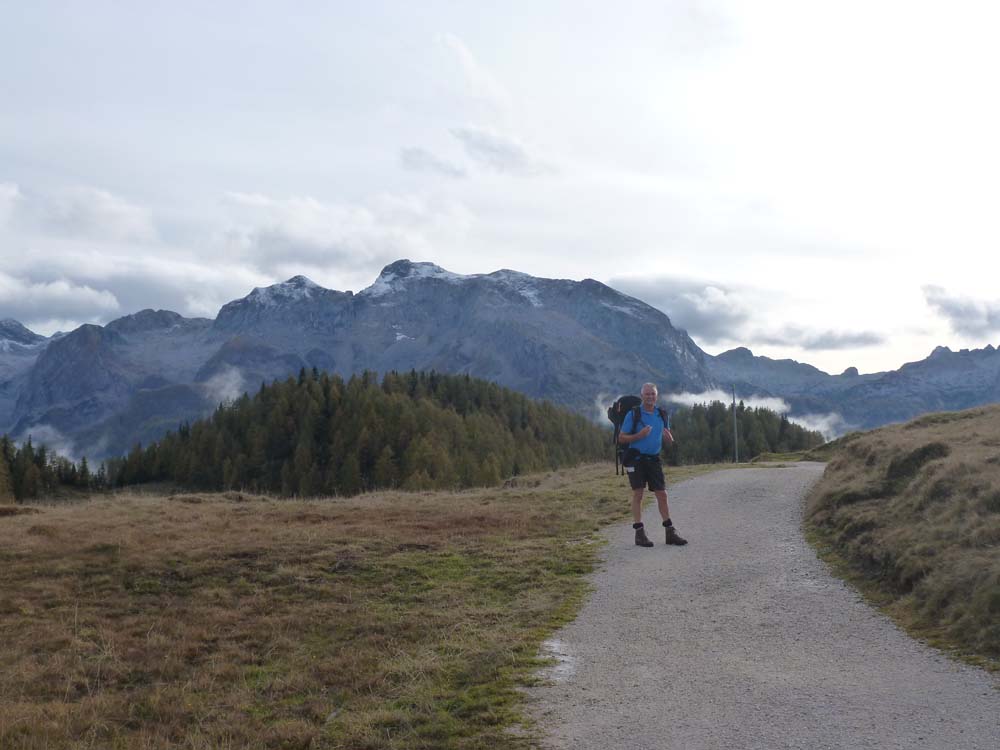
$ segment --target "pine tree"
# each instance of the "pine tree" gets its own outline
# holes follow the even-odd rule
[[[15,501],[14,489],[10,467],[8,462],[6,446],[0,447],[0,504],[9,504]],[[7,437],[5,435],[2,440],[7,441]]]
[[[398,481],[398,474],[394,458],[394,453],[392,449],[389,445],[385,445],[382,450],[376,462],[374,472],[374,484],[375,488],[390,488],[395,487]]]
[[[76,484],[81,488],[89,490],[91,487],[92,479],[86,455],[81,458],[79,469],[76,478]]]
[[[337,476],[336,492],[339,494],[351,496],[359,493],[362,488],[360,466],[357,454],[352,452],[345,457]]]

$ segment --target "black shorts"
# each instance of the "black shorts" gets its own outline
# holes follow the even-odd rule
[[[629,479],[630,485],[633,490],[640,489],[647,485],[650,491],[665,490],[665,480],[660,459],[657,455],[653,457],[641,457],[635,461],[633,467],[626,467],[626,473]]]

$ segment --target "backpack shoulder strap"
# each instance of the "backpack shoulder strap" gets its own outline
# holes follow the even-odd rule
[[[642,422],[641,409],[641,404],[632,410],[633,418],[633,429],[637,431],[636,428],[640,423],[645,424]],[[656,411],[663,423],[664,427],[666,427],[668,422],[668,417],[663,407],[656,406]]]

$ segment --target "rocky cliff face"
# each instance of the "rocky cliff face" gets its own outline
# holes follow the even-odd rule
[[[11,422],[15,404],[23,387],[27,373],[34,364],[49,342],[47,338],[34,333],[15,320],[5,319],[0,322],[0,429]]]

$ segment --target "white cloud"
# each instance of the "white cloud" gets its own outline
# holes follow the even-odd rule
[[[674,403],[686,406],[690,406],[718,401],[728,404],[732,403],[732,393],[718,389],[697,393],[690,393],[686,392],[665,394],[660,398],[669,403]],[[782,398],[758,395],[743,396],[737,393],[737,401],[742,401],[748,408],[765,408],[778,413],[786,413],[790,410],[788,405]]]
[[[927,285],[922,288],[926,302],[937,314],[944,318],[955,332],[973,337],[986,336],[1000,331],[1000,300],[979,300],[960,295],[950,294],[941,286]]]
[[[642,300],[666,313],[674,326],[683,329],[700,342],[712,344],[722,341],[737,341],[741,338],[744,326],[751,318],[751,304],[746,291],[714,282],[667,277],[617,277],[608,281],[609,286]]]
[[[232,214],[230,226],[223,235],[231,251],[254,263],[262,270],[292,275],[306,269],[318,270],[320,277],[313,280],[343,289],[345,281],[355,286],[367,285],[383,265],[403,257],[428,257],[443,243],[452,244],[463,235],[470,220],[470,214],[459,202],[448,199],[432,199],[411,195],[382,194],[366,203],[327,203],[311,197],[275,198],[259,194],[229,193],[226,202]]]
[[[782,346],[792,346],[811,351],[832,351],[879,346],[886,340],[884,335],[871,331],[808,330],[798,326],[785,326],[776,331],[757,331],[751,335],[754,342]]]
[[[206,395],[211,403],[230,403],[241,397],[247,390],[247,384],[241,371],[237,367],[229,366],[212,376],[202,384],[206,391]]]
[[[511,107],[511,97],[506,89],[486,67],[482,65],[462,39],[454,33],[443,33],[436,36],[436,42],[451,53],[458,63],[463,75],[469,96],[473,99],[478,100],[499,115],[505,114]]]
[[[12,317],[27,325],[31,322],[55,318],[59,318],[91,322],[99,320],[120,309],[119,301],[112,292],[97,289],[62,279],[48,282],[34,282],[0,272],[0,318]]]
[[[18,185],[13,183],[0,183],[0,229],[2,229],[9,223],[12,218],[18,203],[21,198],[21,194]]]
[[[88,319],[43,318],[41,317],[30,320],[30,323],[24,323],[30,330],[41,335],[50,336],[56,333],[67,333],[74,330],[81,325],[85,323],[99,324],[103,322],[103,316],[100,318],[96,317]]]
[[[488,129],[475,127],[463,127],[451,129],[452,135],[460,141],[468,156],[482,165],[496,172],[524,177],[532,177],[555,173],[554,167],[531,155],[526,147],[517,139]]]
[[[96,284],[92,268],[67,269],[62,257],[45,255],[32,262],[34,282],[62,279],[113,293],[132,312],[131,285],[148,293],[139,304],[208,312],[252,286],[300,271],[335,289],[367,284],[383,260],[417,256],[465,273],[509,266],[536,275],[608,278],[627,265],[657,274],[711,275],[702,286],[681,291],[668,314],[703,345],[723,340],[728,326],[775,332],[791,321],[823,347],[886,342],[847,349],[768,345],[767,356],[803,358],[827,371],[888,369],[921,356],[960,330],[983,331],[990,317],[962,317],[951,330],[919,293],[925,282],[988,301],[997,266],[992,181],[1000,161],[1000,104],[988,92],[997,66],[996,7],[960,0],[944,15],[931,4],[850,0],[825,6],[769,0],[754,3],[714,2],[595,4],[568,13],[566,4],[403,4],[357,12],[343,3],[318,4],[298,15],[255,6],[243,15],[239,36],[225,33],[230,19],[218,8],[193,27],[171,3],[158,6],[147,34],[136,34],[132,17],[106,8],[72,11],[45,5],[0,25],[0,56],[21,74],[7,77],[17,105],[4,117],[1,214],[6,213],[0,269],[23,278],[26,255],[53,245],[24,246],[14,232],[67,237],[95,249],[94,265],[125,264],[130,256],[156,256]],[[304,195],[345,211],[343,220],[327,215],[328,231],[302,229],[309,216],[272,220],[234,218],[212,198],[233,189],[273,196]],[[453,198],[475,211],[470,230],[393,224],[364,196],[410,189],[416,183],[426,204]],[[113,193],[66,196],[59,211],[28,211],[72,181],[107,188]],[[560,178],[511,183],[498,176],[531,173],[539,158],[559,166]],[[186,53],[166,67],[154,51],[182,37]],[[403,158],[443,176],[419,181],[399,167]],[[192,273],[186,282],[154,278],[174,261]],[[782,292],[772,300],[745,294],[740,284],[762,289],[770,284]],[[197,241],[169,248],[181,223]],[[445,180],[449,164],[481,179]],[[487,128],[465,128],[463,145],[450,130],[465,123]],[[101,81],[101,106],[94,108],[94,80]],[[276,54],[245,56],[247,44]],[[757,349],[754,339],[727,339]],[[903,335],[918,325],[931,333]],[[404,157],[401,145],[422,147]],[[218,241],[229,228],[234,242]]]
[[[607,411],[617,398],[615,395],[602,392],[596,395],[593,403],[594,413],[593,420],[599,423],[603,422],[607,420]]]
[[[790,416],[788,420],[810,430],[820,432],[828,442],[852,429],[839,413],[828,413],[826,414],[810,414]]]
[[[25,209],[33,221],[41,230],[78,238],[142,243],[154,241],[158,235],[150,211],[108,191],[92,187],[63,188],[46,195],[30,196],[26,202]]]
[[[439,157],[425,149],[417,147],[408,147],[401,150],[400,155],[400,161],[403,167],[410,171],[434,174],[452,178],[462,178],[467,175],[462,168],[446,160]]]
[[[64,435],[56,428],[46,424],[39,424],[31,427],[18,437],[18,442],[22,444],[30,437],[34,446],[44,445],[48,450],[73,461],[78,461],[82,456],[78,455],[75,442]]]
[[[838,413],[793,415],[789,414],[790,407],[782,398],[758,395],[742,396],[737,392],[737,402],[741,401],[749,408],[763,408],[778,414],[785,414],[789,421],[808,429],[822,433],[826,440],[831,440],[847,431],[850,427]],[[711,390],[699,393],[688,393],[666,394],[663,400],[669,403],[675,403],[686,407],[718,401],[728,405],[732,403],[732,393],[721,390]]]
[[[130,243],[103,242],[99,244],[68,238],[26,238],[14,236],[0,254],[7,269],[0,273],[0,311],[17,318],[39,332],[71,330],[82,323],[104,323],[116,317],[150,307],[169,309],[186,316],[214,317],[223,304],[245,294],[255,286],[272,283],[274,278],[225,253],[223,248],[206,242],[194,250],[159,244],[142,246],[143,252]]]

